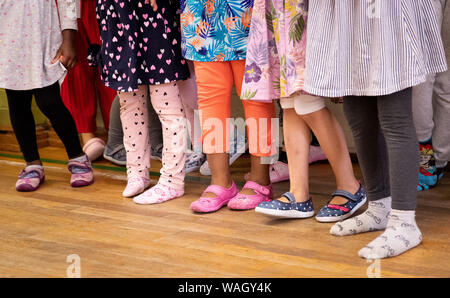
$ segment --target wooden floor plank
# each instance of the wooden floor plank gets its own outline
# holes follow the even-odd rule
[[[65,154],[61,148],[46,147],[40,151],[46,161],[46,182],[38,191],[31,193],[19,193],[14,190],[14,185],[23,162],[16,156],[0,151],[0,277],[65,277],[67,267],[66,256],[77,253],[81,259],[81,273],[83,277],[340,277],[365,277],[367,268],[371,263],[358,257],[357,251],[382,232],[369,233],[347,237],[335,237],[329,234],[330,224],[319,223],[313,219],[299,220],[274,220],[250,211],[232,211],[225,208],[213,214],[194,214],[189,209],[190,203],[198,198],[210,179],[197,173],[189,175],[184,197],[163,204],[151,206],[140,206],[120,196],[127,180],[123,170],[105,161],[96,162],[95,184],[87,188],[73,189],[69,186],[69,174],[64,163]],[[450,180],[446,174],[438,188],[419,194],[417,219],[425,239],[419,247],[398,257],[381,261],[381,276],[386,277],[450,277]],[[310,166],[310,185],[316,210],[326,203],[335,187],[334,179],[329,165],[325,163]],[[233,177],[240,186],[244,183],[242,176],[248,169],[248,159],[240,158],[232,169]],[[290,185],[286,182],[275,184],[275,194],[282,194]],[[152,179],[156,180],[161,162],[152,162]],[[355,171],[360,178],[360,169],[355,165]]]

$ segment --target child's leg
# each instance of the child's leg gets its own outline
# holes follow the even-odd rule
[[[44,88],[34,90],[37,105],[38,105],[41,110],[50,121],[53,128],[64,145],[69,159],[73,159],[84,155],[79,139],[77,130],[74,119],[64,104],[61,98],[59,85],[57,81],[55,84]]]
[[[383,229],[387,226],[387,217],[391,208],[389,170],[387,152],[385,140],[379,125],[377,105],[377,99],[374,97],[362,97],[350,96],[344,98],[344,112],[352,132],[354,139],[359,163],[362,173],[369,203],[367,211],[362,214],[338,223],[331,228],[331,234],[342,236]]]
[[[37,144],[35,123],[31,108],[32,96],[33,94],[31,90],[21,91],[11,90],[7,89],[6,91],[8,102],[10,120],[16,137],[27,165],[41,165]]]
[[[402,253],[418,245],[422,239],[422,235],[415,221],[415,212],[417,193],[416,189],[419,158],[417,150],[417,139],[412,118],[411,95],[411,88],[377,98],[377,106],[379,123],[386,142],[387,148],[392,201],[392,209],[388,219],[386,231],[360,251],[359,256],[367,258],[381,258],[394,256]],[[360,160],[362,164],[368,161]],[[368,177],[371,173],[366,173]]]
[[[262,162],[262,157],[268,157],[274,154],[274,147],[272,145],[272,133],[271,129],[272,119],[275,118],[275,109],[273,103],[257,102],[255,101],[243,100],[246,119],[251,119],[248,123],[254,122],[258,126],[254,127],[250,124],[247,128],[249,139],[249,148],[251,155],[251,161],[250,180],[265,186],[270,184],[269,169],[270,164]],[[247,194],[252,194],[254,191],[247,189],[243,189],[240,193]],[[266,125],[263,124],[265,121]]]
[[[190,127],[190,138],[193,148],[201,148],[201,140],[197,139],[196,141],[194,132],[195,126],[195,112],[198,108],[197,87],[196,82],[196,78],[193,64],[190,60],[188,62],[190,73],[190,78],[184,81],[179,81],[178,83],[180,95],[182,102],[184,111]]]
[[[127,170],[127,175],[129,180],[132,178],[142,178],[147,185],[149,180],[150,156],[150,149],[148,123],[148,109],[147,105],[148,91],[148,86],[139,86],[139,90],[135,92],[120,92],[118,93],[120,100],[120,116],[124,135],[123,139],[123,143],[126,150]]]
[[[251,155],[251,163],[250,180],[255,182],[261,185],[266,186],[270,184],[269,167],[269,163],[261,163],[261,157],[266,156],[270,156],[273,154],[272,149],[271,118],[275,118],[275,108],[273,103],[244,100],[243,102],[246,120],[253,119],[256,123],[257,127],[247,126],[249,141],[249,147]],[[237,94],[241,95],[241,90],[245,69],[245,60],[240,60],[231,62],[233,72],[234,82]],[[254,191],[250,189],[244,189],[239,193],[244,194],[254,194]],[[266,129],[261,129],[260,125],[260,121],[266,121]],[[256,140],[256,144],[251,144],[252,140]]]
[[[203,149],[207,156],[212,175],[211,184],[228,188],[232,186],[232,181],[229,169],[229,156],[227,152],[229,140],[227,119],[230,119],[230,105],[233,82],[233,73],[229,62],[194,62],[198,92],[198,105],[200,113],[202,128]],[[216,197],[216,194],[208,193],[204,197]]]
[[[108,141],[105,147],[104,158],[118,165],[125,166],[126,164],[126,153],[125,149],[123,145],[123,131],[122,124],[120,118],[120,101],[119,96],[116,96],[111,106],[110,115],[109,127],[108,132]]]
[[[187,149],[186,138],[186,121],[177,83],[170,83],[168,84],[150,86],[150,96],[153,107],[158,115],[162,125],[164,145],[162,155],[162,162],[161,175],[157,184],[142,194],[134,198],[134,202],[138,204],[153,204],[160,203],[182,196],[184,192],[185,164],[185,153]]]
[[[304,120],[295,112],[294,108],[283,109],[283,129],[286,152],[289,162],[290,191],[298,202],[306,202],[309,198],[309,167],[308,156],[311,137],[310,129]],[[286,202],[289,202],[285,197],[279,199]]]
[[[162,126],[164,146],[162,156],[162,160],[163,166],[161,170],[161,175],[158,183],[162,184],[175,189],[184,191],[185,164],[186,138],[186,121],[177,84],[178,83],[171,83],[167,84],[150,86],[150,96],[152,104],[158,116]]]
[[[347,191],[353,194],[357,192],[360,186],[354,175],[353,169],[348,149],[343,131],[340,125],[336,119],[326,107],[314,112],[302,115],[301,117],[312,130],[321,144],[322,149],[330,163],[336,179],[337,188],[343,190]],[[349,200],[339,196],[335,196],[329,203],[339,205],[347,203]]]

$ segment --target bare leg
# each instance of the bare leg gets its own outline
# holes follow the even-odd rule
[[[229,153],[216,153],[214,154],[207,154],[207,158],[211,171],[212,176],[211,181],[211,185],[218,185],[229,189],[232,185],[232,181],[229,166]],[[211,193],[207,193],[202,197],[207,197],[212,198],[218,195]]]
[[[305,121],[292,109],[284,109],[283,121],[284,139],[287,154],[289,162],[290,187],[290,191],[294,196],[298,202],[306,202],[309,198],[309,173],[308,171],[309,163],[308,159],[311,136],[310,130]],[[281,201],[289,202],[286,198],[280,198]]]
[[[353,169],[348,150],[344,134],[342,129],[338,122],[328,109],[326,107],[315,112],[301,116],[302,118],[313,131],[330,163],[336,179],[337,188],[353,193],[357,192],[359,188],[359,184],[354,175]],[[335,196],[331,202],[334,204],[345,204],[348,200],[342,197]],[[289,160],[291,158],[288,154]]]

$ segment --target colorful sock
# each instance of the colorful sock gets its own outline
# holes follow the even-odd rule
[[[359,251],[359,256],[368,259],[386,258],[399,255],[413,248],[421,243],[422,239],[422,235],[415,221],[415,211],[405,211],[392,209],[390,214],[385,232]]]
[[[336,236],[344,236],[357,234],[372,231],[385,229],[388,221],[388,216],[391,209],[391,197],[387,197],[378,200],[369,202],[368,207],[366,211],[360,215],[347,219],[332,226],[330,233]]]

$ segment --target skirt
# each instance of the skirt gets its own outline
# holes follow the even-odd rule
[[[255,0],[254,5],[248,45],[244,80],[241,95],[241,99],[264,101],[287,97],[302,91],[304,80],[306,48],[306,35],[308,4],[308,0]]]
[[[446,61],[439,28],[432,0],[388,0],[372,1],[350,0],[309,0],[309,6],[306,59],[306,66],[304,90],[312,94],[328,97],[355,96],[380,96],[397,92],[424,82],[427,74],[446,71]]]
[[[175,81],[187,79],[189,75],[188,67],[181,53],[181,32],[180,34],[178,7],[170,1],[164,0],[157,1],[158,9],[155,13],[150,5],[143,0],[130,1],[122,0],[97,0],[97,14],[102,42],[99,65],[102,72],[102,79],[106,86],[122,92],[128,92],[137,91],[139,85],[148,85],[165,84]]]

